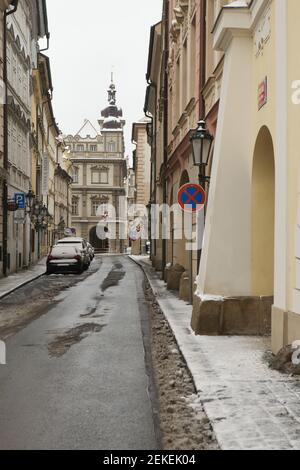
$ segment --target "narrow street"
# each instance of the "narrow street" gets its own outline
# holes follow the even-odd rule
[[[300,60],[298,51],[300,0],[141,0],[100,2],[95,0],[0,0],[0,450],[31,456],[27,451],[69,451],[48,453],[80,463],[80,450],[86,468],[88,455],[93,455],[97,465],[170,465],[203,464],[207,453],[221,456],[225,450],[300,450]]]
[[[29,304],[39,289],[42,305],[25,328],[15,334],[12,327],[7,341],[7,366],[0,368],[0,449],[157,449],[152,412],[142,330],[141,316],[146,320],[143,287],[143,276],[139,268],[125,256],[106,256],[95,260],[91,268],[94,272],[90,275],[82,275],[78,284],[63,290],[50,306],[43,302],[43,289],[69,278],[76,282],[76,276],[45,276],[1,301],[1,308],[9,314],[9,310],[15,311]],[[147,326],[143,320],[144,335],[147,335]]]

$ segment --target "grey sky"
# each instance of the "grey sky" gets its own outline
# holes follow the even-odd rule
[[[90,119],[95,124],[107,102],[107,89],[110,82],[110,74],[113,67],[117,91],[117,104],[122,107],[126,121],[126,153],[131,154],[131,123],[142,118],[146,85],[145,78],[148,54],[150,27],[161,19],[162,0],[48,0],[49,29],[51,33],[50,50],[46,52],[51,60],[54,89],[54,110],[56,118],[63,133],[76,133],[81,127],[85,118]]]

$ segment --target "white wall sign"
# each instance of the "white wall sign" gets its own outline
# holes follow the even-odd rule
[[[263,13],[261,20],[259,22],[254,35],[255,48],[255,52],[257,57],[263,53],[264,47],[265,45],[268,41],[270,37],[271,33],[271,10],[269,7],[264,14]]]

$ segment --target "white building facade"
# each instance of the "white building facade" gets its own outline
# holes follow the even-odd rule
[[[8,101],[7,105],[8,113],[8,199],[14,200],[16,194],[22,194],[27,195],[31,187],[31,156],[30,141],[31,119],[32,70],[37,68],[38,39],[46,34],[47,27],[46,8],[44,0],[20,0],[16,12],[7,18],[7,75]],[[17,271],[29,265],[30,261],[30,236],[31,224],[29,215],[18,212],[8,212],[8,230],[7,263],[8,273]]]

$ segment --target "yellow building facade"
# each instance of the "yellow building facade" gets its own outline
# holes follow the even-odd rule
[[[64,229],[69,227],[71,220],[71,187],[72,179],[69,173],[71,163],[64,159],[65,144],[55,119],[52,103],[53,88],[51,75],[50,60],[46,55],[38,53],[38,67],[33,70],[33,90],[31,110],[32,114],[31,139],[32,156],[31,161],[31,188],[35,197],[35,201],[46,207],[49,215],[47,219],[47,226],[41,227],[33,224],[31,228],[31,254],[32,262],[47,254],[51,246],[60,238],[64,237]]]
[[[272,329],[273,352],[277,352],[282,346],[300,338],[300,218],[299,207],[300,162],[298,150],[300,109],[298,101],[299,95],[300,59],[296,50],[299,38],[298,20],[300,11],[300,3],[296,0],[254,0],[250,2],[234,2],[222,8],[213,28],[213,47],[224,54],[224,61],[219,110],[203,248],[195,298],[192,324],[195,331],[201,334],[266,334]]]

